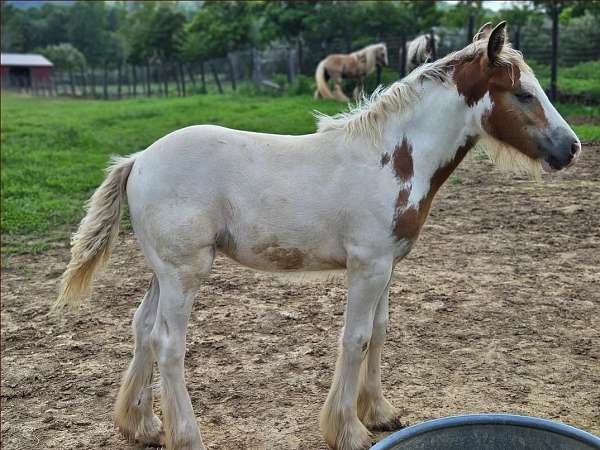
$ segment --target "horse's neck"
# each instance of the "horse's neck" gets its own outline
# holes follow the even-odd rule
[[[355,57],[359,63],[364,57],[365,65],[364,70],[369,74],[375,66],[374,61],[375,63],[374,49],[365,48],[350,54]]]
[[[464,100],[452,86],[444,86],[430,82],[425,82],[421,94],[421,98],[409,111],[390,118],[384,129],[384,145],[389,149],[397,149],[403,141],[410,145],[413,177],[411,181],[412,187],[409,202],[416,203],[428,193],[434,177],[443,169],[449,169],[447,177],[462,158],[465,145],[471,145],[478,138],[480,131],[479,124],[483,108],[468,108]]]

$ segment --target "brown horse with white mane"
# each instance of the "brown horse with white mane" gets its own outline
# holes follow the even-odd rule
[[[329,98],[344,102],[349,102],[348,98],[343,92],[341,85],[343,79],[352,79],[357,81],[357,85],[354,90],[354,98],[359,98],[364,88],[366,77],[373,73],[377,66],[384,66],[388,65],[388,61],[387,48],[385,43],[378,43],[366,47],[362,49],[349,54],[332,54],[328,56],[319,63],[316,70],[315,76],[317,88],[315,92],[315,98]],[[328,84],[328,78],[332,79],[334,84],[333,94],[330,90]]]
[[[168,450],[204,450],[204,446],[185,381],[186,332],[196,292],[209,274],[217,251],[250,268],[272,272],[345,272],[348,292],[338,358],[329,394],[321,411],[320,426],[328,446],[338,450],[364,450],[372,444],[370,430],[391,430],[401,426],[400,413],[385,396],[381,376],[381,358],[388,325],[389,289],[395,266],[407,256],[416,243],[437,191],[474,145],[481,145],[495,161],[532,172],[561,170],[575,163],[581,152],[580,141],[549,100],[522,55],[507,44],[504,22],[495,28],[485,25],[472,44],[431,64],[424,65],[347,114],[320,117],[317,133],[299,136],[254,133],[207,125],[187,127],[165,136],[141,152],[116,160],[88,204],[88,211],[73,239],[72,258],[63,277],[58,306],[75,305],[89,294],[94,273],[107,260],[118,233],[122,205],[127,199],[133,231],[153,273],[151,284],[133,319],[135,346],[131,363],[124,375],[115,408],[115,423],[125,436],[145,444],[165,444]],[[152,381],[155,363],[160,371],[162,420],[154,413]]]

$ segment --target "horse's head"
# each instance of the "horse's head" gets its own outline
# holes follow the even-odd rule
[[[385,43],[379,43],[375,48],[375,60],[377,65],[383,66],[387,66],[388,64],[388,58],[387,47]]]
[[[482,136],[498,148],[498,152],[518,153],[525,156],[527,160],[540,164],[545,171],[560,170],[574,163],[581,152],[581,144],[573,131],[552,105],[529,66],[525,62],[520,52],[513,49],[506,42],[505,21],[493,28],[489,23],[481,28],[474,38],[475,51],[472,58],[457,61],[454,67],[453,77],[458,91],[470,107],[483,108],[480,123]]]

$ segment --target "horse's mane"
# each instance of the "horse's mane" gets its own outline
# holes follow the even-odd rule
[[[415,58],[419,63],[424,62],[427,58],[428,35],[420,35],[415,38],[409,42],[407,52],[407,62],[411,62]]]
[[[417,68],[406,77],[386,88],[379,86],[369,98],[364,97],[353,107],[349,111],[330,116],[315,111],[315,116],[317,120],[317,132],[321,133],[335,131],[341,132],[350,137],[365,137],[376,143],[380,141],[383,126],[387,117],[391,114],[407,110],[414,106],[419,97],[417,88],[419,84],[426,80],[444,84],[452,83],[452,69],[456,64],[472,60],[480,56],[487,48],[487,41],[480,40],[475,42],[432,63],[425,64]],[[531,71],[524,61],[521,53],[506,44],[498,57],[497,64],[504,66],[516,65],[523,71]]]
[[[373,69],[376,63],[376,51],[380,48],[386,48],[386,43],[375,43],[377,44],[372,44],[365,47],[361,49],[351,53],[351,55],[361,56],[364,55],[366,56],[366,68],[368,74]]]

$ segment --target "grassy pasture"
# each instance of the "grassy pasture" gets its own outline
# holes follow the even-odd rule
[[[83,203],[103,179],[103,170],[112,154],[125,155],[145,148],[158,138],[176,129],[194,124],[209,123],[253,131],[288,134],[300,134],[313,132],[315,128],[311,111],[316,109],[329,114],[345,109],[345,105],[326,101],[316,101],[307,96],[267,97],[263,96],[205,95],[182,98],[136,99],[118,101],[54,99],[3,95],[1,116],[2,202],[1,228],[3,253],[36,252],[45,249],[54,241],[66,239],[75,224],[83,214]],[[600,140],[600,107],[569,105],[558,105],[563,116],[576,118],[574,128],[582,140]]]

